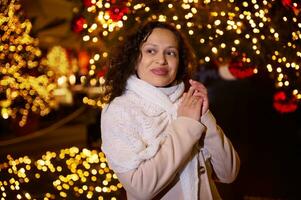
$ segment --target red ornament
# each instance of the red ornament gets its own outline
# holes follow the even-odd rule
[[[85,18],[81,16],[77,17],[75,17],[72,22],[72,30],[77,33],[81,32],[82,30],[83,32],[84,27],[83,27],[87,22]]]
[[[92,1],[90,0],[82,0],[82,2],[85,7],[89,7],[93,5]]]
[[[108,69],[109,68],[105,67],[97,73],[97,77],[100,77],[98,78],[103,77],[104,77],[108,70]]]
[[[301,9],[301,4],[300,0],[298,1],[292,0],[294,1],[290,0],[282,0],[282,2],[283,6],[287,8],[292,9],[292,10],[296,16],[297,15],[300,13]]]
[[[283,6],[287,7],[291,7],[292,3],[291,0],[282,0],[282,2]]]
[[[279,91],[274,94],[274,100],[273,105],[276,110],[281,113],[288,113],[296,111],[298,107],[297,102],[297,98],[294,96],[288,97],[288,95],[283,91]]]
[[[88,73],[89,67],[89,63],[90,57],[88,52],[83,50],[81,50],[78,54],[78,63],[80,70],[80,74],[83,75],[87,75]]]
[[[121,5],[115,5],[113,6],[108,9],[107,8],[108,15],[109,13],[110,19],[111,19],[116,22],[122,19],[123,16],[128,13],[129,10],[127,6]]]
[[[241,57],[236,55],[229,63],[229,70],[232,75],[237,78],[240,79],[246,78],[251,76],[254,75],[254,71],[255,67],[253,66],[246,66],[244,62],[242,61],[245,56],[244,53],[241,59]]]

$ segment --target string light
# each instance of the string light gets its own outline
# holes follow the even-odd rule
[[[39,192],[39,197],[42,195],[46,199],[69,198],[98,198],[110,199],[118,197],[122,186],[119,182],[117,176],[108,167],[106,159],[104,155],[101,151],[91,150],[85,148],[81,149],[77,147],[71,147],[55,152],[47,151],[40,159],[34,160],[26,156],[15,159],[10,155],[6,156],[7,161],[0,163],[0,188],[3,198],[32,199],[38,198],[35,189],[37,185],[41,185]]]
[[[248,59],[240,61],[246,68],[250,66],[255,66],[254,73],[258,73],[266,70],[275,81],[275,86],[292,91],[299,91],[293,95],[298,96],[300,91],[300,70],[299,66],[292,67],[291,63],[300,63],[301,53],[299,42],[301,37],[300,27],[301,23],[296,16],[286,15],[287,9],[279,14],[279,17],[274,19],[272,8],[278,3],[275,1],[242,1],[240,2],[232,0],[224,1],[215,1],[207,0],[199,1],[195,0],[169,1],[151,1],[153,3],[137,1],[127,1],[123,3],[117,3],[106,1],[106,5],[103,5],[103,1],[97,0],[94,5],[99,5],[94,9],[88,8],[89,15],[100,16],[97,20],[92,22],[87,26],[94,31],[83,33],[87,36],[94,37],[99,37],[97,42],[102,41],[103,42],[101,51],[107,52],[108,57],[101,57],[98,61],[97,68],[92,70],[101,69],[105,64],[111,53],[110,49],[112,44],[119,41],[124,32],[137,26],[146,20],[156,20],[169,22],[186,34],[196,49],[196,53],[200,64],[210,68],[212,61],[220,61],[224,62],[237,57],[233,56],[246,54]],[[108,9],[116,6],[123,17],[119,19],[120,26],[111,26],[114,20],[114,15],[106,15]],[[295,29],[285,35],[283,34],[282,27],[278,27],[281,24],[288,24]],[[82,100],[86,103],[96,105],[104,105],[101,103],[86,97]],[[278,69],[281,69],[281,81],[278,81],[279,74]],[[269,53],[278,50],[278,55]],[[96,85],[105,81],[99,79]],[[156,2],[160,5],[160,9],[156,8]],[[266,63],[262,65],[263,59]],[[127,12],[120,12],[124,9]],[[95,84],[95,82],[89,82]]]
[[[10,1],[4,1],[2,7],[5,9],[0,14],[0,30],[2,33],[0,40],[0,90],[1,98],[0,102],[1,110],[1,115],[4,119],[13,118],[17,118],[20,126],[24,126],[30,113],[33,112],[43,116],[48,114],[52,108],[56,107],[56,103],[53,94],[56,84],[51,81],[50,78],[51,73],[43,73],[49,70],[41,61],[42,52],[38,47],[38,40],[30,36],[32,25],[29,20],[23,18],[23,16],[20,10],[21,6],[17,1],[14,0]]]

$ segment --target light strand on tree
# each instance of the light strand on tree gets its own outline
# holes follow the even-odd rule
[[[20,118],[19,125],[24,126],[30,112],[38,113],[39,115],[43,116],[49,113],[51,109],[56,106],[52,93],[56,87],[55,83],[50,82],[48,75],[42,73],[46,70],[45,66],[40,66],[41,51],[38,47],[38,41],[30,36],[30,32],[32,27],[31,23],[28,19],[23,20],[20,12],[21,6],[17,1],[12,0],[10,1],[4,1],[1,6],[0,21],[0,31],[1,35],[0,42],[0,79],[0,97],[1,115],[4,119],[13,118]]]
[[[112,45],[123,39],[123,33],[147,20],[168,21],[187,35],[196,51],[200,66],[211,68],[212,62],[231,67],[230,63],[234,61],[238,63],[232,66],[231,73],[238,77],[242,78],[267,71],[275,82],[275,86],[283,89],[295,96],[299,100],[301,99],[300,86],[300,71],[299,64],[301,56],[300,41],[301,35],[300,31],[301,23],[300,18],[295,10],[301,8],[293,3],[294,13],[287,9],[280,2],[275,0],[269,1],[259,1],[255,0],[249,1],[240,1],[230,0],[226,1],[216,0],[207,0],[199,1],[185,0],[181,1],[165,0],[156,0],[144,2],[132,0],[128,2],[124,1],[108,1],[96,0],[87,8],[89,16],[98,16],[98,13],[105,13],[108,8],[117,7],[119,11],[126,10],[125,17],[122,21],[123,26],[111,28],[112,32],[107,30],[109,17],[113,21],[114,15],[107,15],[107,21],[99,21],[95,20],[91,22],[87,21],[86,27],[90,27],[94,26],[93,32],[88,32],[89,28],[85,29],[84,37],[91,38],[99,36],[94,42],[96,51],[98,46],[101,51],[105,51],[109,54]],[[97,7],[97,4],[107,6]],[[105,62],[106,58],[102,60]]]

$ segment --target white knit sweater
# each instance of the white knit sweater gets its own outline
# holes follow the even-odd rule
[[[154,157],[159,150],[161,145],[165,140],[168,134],[166,130],[172,121],[177,118],[177,109],[180,98],[184,91],[184,85],[183,83],[167,88],[157,88],[139,79],[135,76],[131,76],[128,81],[126,91],[122,96],[116,98],[103,110],[102,115],[101,127],[102,133],[102,148],[107,157],[110,168],[117,173],[124,173],[138,168],[144,162]],[[185,200],[195,200],[199,198],[199,176],[198,167],[200,162],[204,163],[211,157],[210,150],[205,147],[193,149],[202,149],[198,153],[194,154],[184,168],[180,173],[181,190],[190,195],[184,195]],[[233,162],[233,154],[237,166],[238,157],[230,142],[226,139],[226,145],[228,149],[223,149],[223,147],[219,147],[224,155],[230,155],[232,159],[228,162]],[[218,142],[225,140],[223,133],[213,138],[218,138]],[[207,178],[206,183],[209,186],[213,181]],[[238,170],[236,165],[233,174],[236,176]],[[206,192],[212,193],[210,187]],[[212,195],[208,194],[204,196],[209,196],[213,199]]]

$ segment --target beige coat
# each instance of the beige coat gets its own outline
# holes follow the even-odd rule
[[[160,108],[161,103],[168,103],[165,98],[170,98],[171,103],[170,108],[177,104],[178,100],[182,93],[178,88],[176,91],[162,91],[168,94],[164,96],[158,92],[156,88],[151,88],[142,84],[137,89],[127,90],[125,94],[115,99],[102,113],[101,130],[102,130],[103,150],[107,157],[109,165],[116,173],[120,181],[126,190],[128,199],[136,200],[159,199],[174,200],[191,199],[189,192],[183,190],[181,186],[179,178],[184,168],[191,160],[193,155],[197,155],[198,161],[198,199],[204,200],[217,199],[221,199],[215,186],[214,181],[226,183],[230,183],[235,180],[239,170],[240,163],[239,158],[229,139],[225,135],[220,127],[218,126],[214,117],[210,111],[201,117],[200,121],[185,117],[177,117],[174,119],[170,119],[166,110]],[[145,157],[148,153],[152,157]],[[150,147],[158,145],[155,149]],[[152,98],[154,94],[157,98]],[[144,90],[139,91],[140,87]],[[157,104],[153,103],[155,99]],[[156,143],[157,140],[162,142]]]
[[[154,158],[146,161],[137,169],[124,173],[116,173],[126,190],[128,199],[153,199],[176,200],[184,200],[183,195],[190,195],[182,191],[177,173],[180,168],[176,167],[185,164],[185,157],[188,158],[193,144],[199,141],[199,133],[206,133],[206,140],[211,156],[206,163],[201,153],[199,156],[199,169],[200,179],[199,200],[221,199],[215,186],[214,180],[225,183],[231,183],[236,177],[239,170],[239,159],[230,142],[225,136],[220,128],[216,124],[212,114],[209,111],[202,119],[204,125],[194,120],[184,117],[180,117],[172,123],[170,129],[173,133],[165,142]],[[209,161],[214,162],[214,174],[212,171],[212,165]],[[153,198],[154,194],[157,197]],[[165,188],[162,192],[162,188]]]

